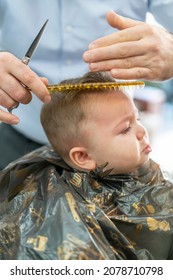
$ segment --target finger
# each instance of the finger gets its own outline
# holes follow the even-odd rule
[[[129,41],[140,40],[141,37],[143,37],[143,32],[144,34],[145,27],[147,24],[143,22],[134,21],[130,19],[124,18],[117,15],[114,12],[113,15],[115,14],[115,17],[119,17],[117,18],[119,19],[116,26],[115,23],[113,27],[120,29],[122,31],[112,33],[112,34],[105,36],[94,41],[89,45],[89,49],[92,49],[113,44],[117,44],[116,43]],[[137,23],[135,24],[130,24],[131,21]],[[127,22],[129,22],[129,26],[128,27]],[[125,20],[126,24],[124,22]],[[125,27],[126,25],[126,29]]]
[[[3,106],[4,108],[8,108],[8,109],[13,107],[17,105],[19,103],[17,102],[13,99],[5,92],[1,89],[0,90],[0,106]]]
[[[5,53],[1,54],[1,62],[4,66],[4,72],[10,74],[16,78],[19,82],[27,86],[41,101],[45,102],[49,102],[51,98],[49,92],[46,87],[45,85],[39,77],[26,65],[20,60],[18,59],[14,56],[8,53]]]
[[[135,67],[134,68],[128,69],[113,69],[110,71],[112,76],[116,79],[131,80],[131,79],[150,80],[154,80],[153,75],[153,74],[149,68]]]
[[[124,17],[119,15],[113,11],[109,11],[106,16],[107,21],[111,26],[120,30],[126,29],[132,27],[143,24],[143,22]]]
[[[104,60],[118,58],[123,58],[128,57],[141,55],[145,53],[148,46],[144,45],[142,41],[143,40],[139,41],[135,41],[123,43],[116,44],[99,48],[99,53],[97,49],[90,50],[86,52],[85,51],[84,57],[86,62],[90,63],[91,62],[97,62],[101,60]]]
[[[20,120],[19,119],[17,116],[10,113],[3,111],[0,107],[0,121],[3,122],[10,124],[18,124]]]
[[[15,70],[15,75],[18,80],[19,80],[33,92],[41,101],[45,102],[45,103],[50,101],[51,98],[46,86],[45,85],[42,81],[36,74],[35,72],[34,72],[27,66],[22,63],[21,63],[23,67],[18,66],[18,71]],[[13,75],[13,72],[12,73]]]
[[[137,41],[144,37],[145,27],[145,25],[136,26],[129,29],[121,30],[123,31],[114,32],[114,33],[101,38],[95,41],[91,44],[89,45],[89,49],[97,48],[99,47],[106,46],[119,43],[126,42]]]
[[[137,56],[133,57],[129,57],[120,59],[112,59],[103,61],[99,61],[95,63],[90,63],[89,66],[90,70],[93,71],[108,71],[112,69],[129,69],[137,66],[139,67],[143,67],[147,65],[147,58],[144,56]]]
[[[8,74],[4,74],[2,78],[0,78],[1,91],[1,95],[3,91],[6,94],[4,95],[3,93],[3,99],[4,101],[6,95],[7,97],[7,103],[9,99],[8,96],[14,101],[21,103],[26,104],[30,102],[32,98],[32,96],[28,89],[24,86],[15,78],[12,75]],[[2,103],[1,104],[2,106]]]
[[[30,103],[32,99],[32,95],[29,89],[26,88],[25,92],[25,96],[24,94],[23,98],[20,99],[20,103],[25,104],[26,104]]]

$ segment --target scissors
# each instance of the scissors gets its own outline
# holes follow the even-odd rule
[[[35,38],[27,51],[25,55],[22,59],[21,61],[26,65],[28,65],[29,62],[32,56],[36,49],[36,47],[37,47],[42,35],[45,28],[47,24],[48,20],[48,18],[41,28],[39,32]],[[12,110],[18,107],[19,105],[19,103],[16,104],[16,105],[11,108],[9,108],[7,109],[9,113],[12,113]]]

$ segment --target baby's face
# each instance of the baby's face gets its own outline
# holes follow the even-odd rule
[[[102,164],[108,162],[107,168],[114,168],[113,173],[119,174],[132,171],[142,165],[148,160],[151,149],[145,128],[141,125],[138,119],[138,112],[132,100],[124,93],[116,91],[108,94],[107,96],[101,95],[94,101],[89,102],[87,111],[88,119],[85,126],[86,136],[90,138],[87,144],[87,148],[90,152],[90,154],[95,161],[97,166]]]

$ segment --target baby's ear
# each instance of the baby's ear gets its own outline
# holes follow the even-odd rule
[[[94,159],[90,156],[89,155],[86,148],[82,147],[75,147],[70,150],[69,155],[70,158],[73,163],[74,164],[81,169],[90,171],[96,168],[96,163]]]

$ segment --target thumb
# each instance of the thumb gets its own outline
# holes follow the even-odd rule
[[[106,16],[107,21],[109,24],[111,26],[120,30],[126,29],[132,27],[143,24],[144,23],[136,20],[133,20],[129,18],[124,17],[117,14],[113,11],[109,11]]]

